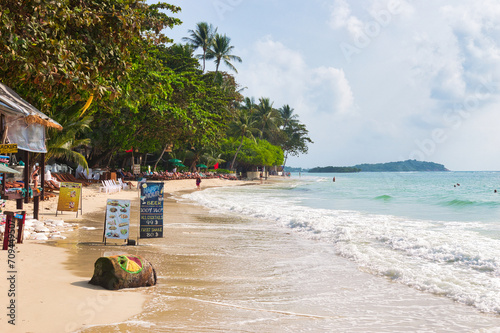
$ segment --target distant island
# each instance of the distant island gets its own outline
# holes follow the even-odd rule
[[[329,166],[327,167],[319,167],[313,168],[308,171],[310,173],[350,173],[361,172],[362,170],[358,168],[354,167],[337,167]]]
[[[317,167],[309,170],[310,173],[341,173],[364,172],[400,172],[423,171],[450,171],[443,165],[437,163],[413,160],[406,160],[406,161],[372,164],[361,164],[350,167],[335,167],[331,166],[325,167]]]

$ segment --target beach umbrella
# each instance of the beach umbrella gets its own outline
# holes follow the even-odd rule
[[[176,163],[181,163],[182,161],[178,159],[169,159],[168,161],[175,164]]]
[[[208,167],[204,164],[199,164],[195,166],[202,168],[206,168]]]
[[[176,166],[185,167],[185,165],[180,162],[174,162],[173,164]]]

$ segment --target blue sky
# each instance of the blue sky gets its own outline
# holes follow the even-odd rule
[[[166,34],[179,43],[198,22],[205,21],[218,27],[218,32],[227,34],[235,47],[234,53],[244,61],[235,65],[239,71],[235,76],[245,96],[269,97],[277,108],[289,103],[307,127],[314,142],[309,148],[309,154],[290,158],[286,165],[303,167],[328,166],[346,166],[362,163],[376,163],[412,159],[441,163],[452,170],[500,170],[500,23],[500,3],[495,0],[470,1],[365,0],[311,0],[307,1],[283,0],[179,0],[166,2],[182,7],[182,12],[177,15],[184,23]]]

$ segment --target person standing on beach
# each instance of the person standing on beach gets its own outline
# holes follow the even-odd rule
[[[37,189],[38,185],[39,175],[39,169],[38,162],[31,176],[34,183],[34,189]]]
[[[196,185],[198,190],[202,189],[201,188],[201,178],[199,175],[196,179]]]

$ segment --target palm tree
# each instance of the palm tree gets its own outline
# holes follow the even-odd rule
[[[298,115],[294,114],[294,110],[295,109],[291,108],[288,104],[283,106],[278,110],[280,114],[281,118],[281,128],[283,129],[287,127],[287,126],[297,122]]]
[[[215,59],[216,69],[215,74],[217,74],[222,59],[226,65],[237,73],[238,73],[236,69],[232,64],[231,61],[235,61],[242,62],[241,58],[235,55],[230,54],[234,47],[230,45],[231,39],[225,35],[221,35],[217,33],[214,37],[213,42],[209,49],[208,48],[206,59]]]
[[[299,121],[295,121],[288,124],[283,130],[286,136],[286,141],[281,144],[281,147],[284,153],[284,161],[283,166],[285,166],[287,159],[289,155],[295,156],[299,156],[300,153],[305,154],[308,152],[308,148],[307,144],[313,142],[308,135],[308,131],[305,125],[298,122]]]
[[[242,104],[240,104],[239,109],[248,111],[250,114],[254,113],[255,109],[256,106],[254,97],[245,97]]]
[[[244,138],[248,137],[255,140],[254,133],[258,134],[260,132],[257,128],[258,123],[256,119],[253,118],[249,112],[245,110],[241,110],[234,121],[229,124],[229,132],[230,136],[240,137],[240,143],[238,147],[234,157],[231,163],[230,168],[232,170],[238,154],[243,144]]]
[[[190,44],[195,48],[202,48],[203,53],[197,56],[198,58],[203,60],[203,73],[205,70],[205,61],[207,58],[207,53],[217,31],[217,28],[214,28],[212,24],[208,24],[207,22],[198,22],[195,30],[187,30],[191,37],[185,37],[182,39]]]
[[[256,115],[261,125],[261,130],[260,137],[261,139],[266,131],[269,133],[277,129],[280,121],[280,115],[278,111],[273,108],[273,102],[270,102],[269,98],[263,98],[263,97],[259,99],[259,104],[256,105]]]
[[[47,152],[44,159],[47,161],[52,157],[65,159],[83,166],[84,168],[88,167],[87,161],[83,155],[73,150],[75,148],[90,144],[90,138],[77,139],[82,132],[90,128],[89,126],[93,119],[93,117],[89,115],[84,115],[85,107],[81,110],[77,104],[54,116],[54,119],[60,123],[63,127],[63,131],[59,132],[55,130],[49,129],[49,135],[50,137],[47,144]]]

